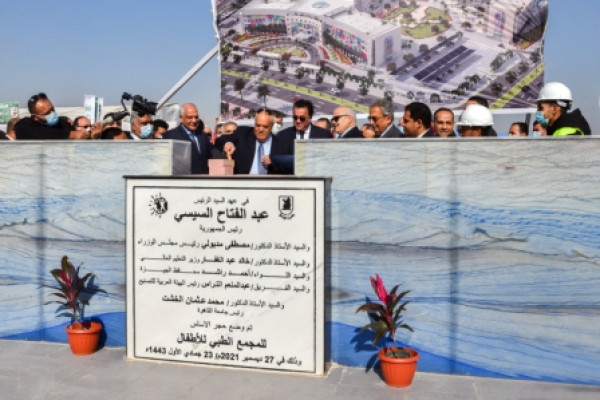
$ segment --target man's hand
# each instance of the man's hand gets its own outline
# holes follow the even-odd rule
[[[85,140],[90,139],[90,134],[85,130],[74,130],[70,132],[69,139],[72,140]]]
[[[235,148],[234,144],[230,142],[226,142],[223,147],[223,150],[224,152],[227,156],[230,161],[232,158],[232,156],[236,149]]]
[[[97,122],[92,125],[90,135],[90,139],[100,139],[102,135],[103,123],[101,122]]]
[[[272,163],[269,155],[264,155],[262,159],[262,164],[266,167],[270,166]]]

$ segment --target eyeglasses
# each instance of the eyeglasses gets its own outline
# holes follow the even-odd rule
[[[45,93],[40,92],[40,93],[37,94],[32,96],[28,101],[28,103],[32,103],[35,104],[38,100],[42,99],[44,100],[48,99]]]
[[[336,122],[341,118],[347,116],[349,116],[344,114],[345,115],[341,115],[333,116],[331,120],[332,122]]]
[[[296,120],[300,120],[302,122],[306,121],[307,118],[305,116],[301,116],[293,115],[293,119]]]

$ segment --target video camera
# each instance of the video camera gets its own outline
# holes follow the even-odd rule
[[[133,100],[132,111],[137,113],[140,115],[147,115],[145,114],[155,115],[157,108],[158,103],[149,101],[140,95],[132,95],[126,92],[124,92],[121,99],[121,103],[126,110],[124,102],[126,100],[128,101]]]

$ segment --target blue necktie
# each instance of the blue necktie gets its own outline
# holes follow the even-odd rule
[[[258,153],[258,158],[257,162],[258,170],[258,174],[262,175],[267,173],[266,169],[262,162],[262,160],[264,153],[263,143],[259,142]]]
[[[190,134],[192,141],[195,145],[198,151],[199,152],[200,152],[200,148],[198,139],[195,133],[196,132],[190,132]]]

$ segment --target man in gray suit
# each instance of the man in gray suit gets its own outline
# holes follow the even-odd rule
[[[384,138],[403,138],[404,136],[393,123],[394,113],[394,107],[392,102],[384,99],[379,99],[370,106],[369,119],[370,122],[373,126],[377,137]]]

